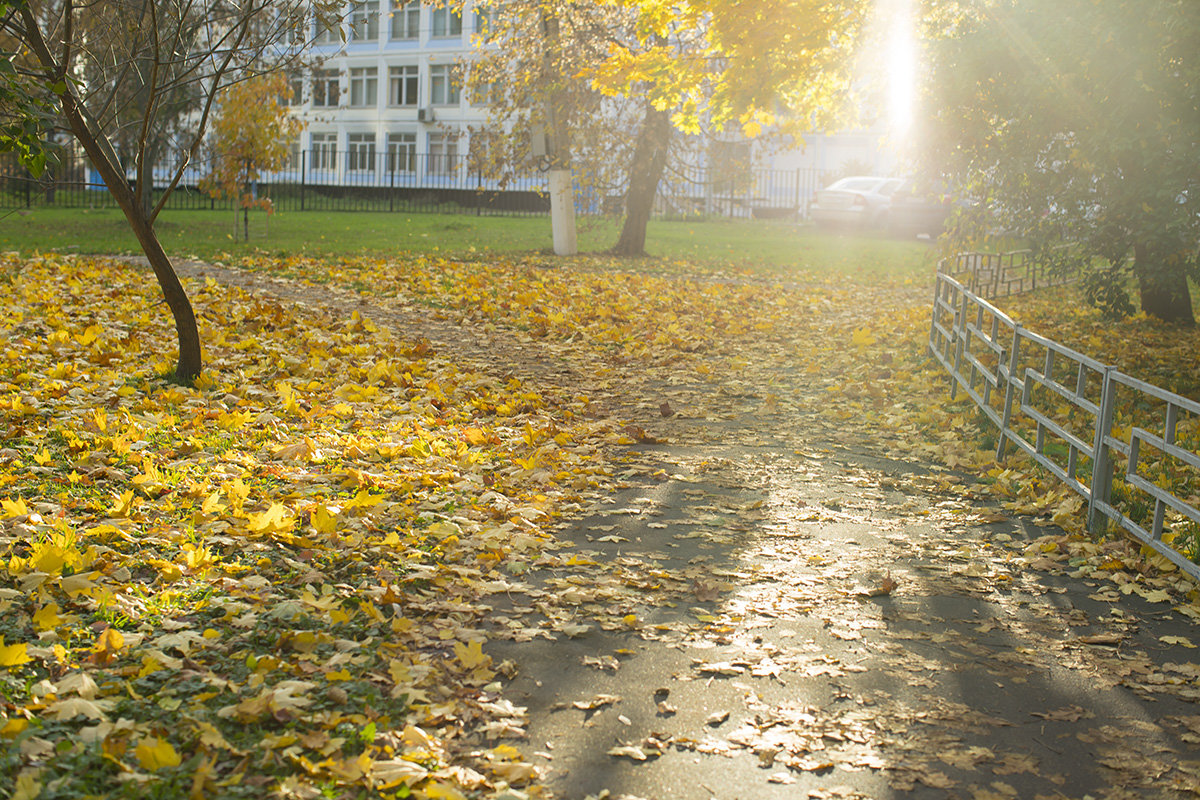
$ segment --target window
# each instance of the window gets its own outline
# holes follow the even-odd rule
[[[480,106],[497,105],[502,102],[504,95],[503,87],[499,82],[491,81],[480,81],[473,86],[473,90],[470,94],[469,101],[472,105]]]
[[[377,105],[378,71],[377,67],[365,67],[363,68],[351,68],[350,73],[350,105],[354,107],[369,107]]]
[[[336,164],[337,132],[319,133],[313,132],[311,136],[311,152],[309,162],[310,168],[316,170],[329,170],[334,169]]]
[[[375,135],[371,133],[350,133],[348,137],[348,159],[347,168],[352,171],[375,172]]]
[[[350,17],[350,40],[355,41],[376,41],[379,37],[379,13],[380,7],[379,0],[360,0],[352,5]]]
[[[390,133],[387,140],[388,156],[388,170],[394,172],[416,172],[416,133]]]
[[[434,105],[455,105],[459,103],[460,97],[460,81],[457,68],[453,65],[442,64],[430,66],[430,103]]]
[[[433,9],[431,13],[431,33],[433,37],[439,37],[460,36],[462,32],[462,18],[460,10],[443,7]]]
[[[429,139],[429,148],[427,172],[431,174],[446,175],[453,173],[457,167],[458,153],[458,139],[456,134],[430,134]]]
[[[389,67],[389,104],[393,106],[402,106],[415,107],[418,103],[418,67],[414,65],[405,65]]]
[[[313,106],[329,107],[337,106],[339,101],[339,76],[337,70],[316,70],[313,76]]]
[[[299,76],[289,78],[289,92],[288,105],[295,106],[303,105],[304,100],[304,82],[303,78]]]
[[[420,14],[420,3],[415,1],[406,3],[395,2],[391,16],[391,40],[416,40],[419,36]]]
[[[336,15],[327,17],[323,15],[318,15],[315,21],[315,26],[316,34],[314,38],[314,44],[335,44],[341,42],[340,20]]]
[[[493,9],[480,9],[478,8],[474,10],[474,31],[476,35],[485,42],[491,41],[494,36],[494,30],[492,23]]]

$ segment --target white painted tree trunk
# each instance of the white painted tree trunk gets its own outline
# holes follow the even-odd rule
[[[577,243],[574,198],[570,169],[554,169],[549,172],[549,188],[551,204],[551,215],[554,251],[556,255],[577,255]]]

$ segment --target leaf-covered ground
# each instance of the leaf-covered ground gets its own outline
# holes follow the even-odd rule
[[[186,269],[206,348],[207,371],[194,389],[161,380],[174,348],[164,309],[145,272],[123,263],[87,259],[6,257],[1,326],[5,332],[0,610],[1,774],[13,775],[13,797],[147,796],[520,797],[542,795],[551,771],[524,736],[529,715],[508,695],[520,658],[499,656],[501,642],[574,642],[595,632],[652,640],[652,610],[691,601],[707,609],[693,622],[701,630],[720,626],[737,573],[714,576],[702,560],[673,572],[621,561],[622,532],[595,515],[643,520],[644,506],[623,511],[608,504],[636,480],[671,484],[682,471],[729,481],[820,485],[822,470],[774,478],[670,450],[709,440],[751,445],[799,428],[797,441],[834,443],[845,452],[942,466],[903,485],[921,497],[944,496],[966,509],[990,491],[1018,510],[1078,531],[1078,502],[1019,461],[996,468],[970,407],[946,403],[944,380],[923,357],[930,294],[925,286],[806,278],[780,285],[737,274],[690,275],[685,264],[649,271],[596,261],[561,267],[534,260],[272,261]],[[1130,593],[1195,616],[1193,586],[1121,541],[1102,544],[1055,530],[1031,544],[989,544],[1008,567],[964,565],[953,580],[1003,589],[1028,572],[1070,572],[1116,603]],[[763,505],[714,506],[692,539],[709,548],[757,524]],[[699,676],[729,676],[764,668],[739,638],[742,658],[707,661]],[[827,521],[841,511],[809,499],[789,507],[790,523]],[[903,596],[905,584],[878,574],[856,589],[862,597]],[[646,757],[681,740],[616,744],[611,759]],[[583,520],[604,562],[558,534]],[[824,626],[845,633],[880,627],[848,612]],[[1065,335],[1108,340],[1093,320],[1077,317]],[[794,586],[789,615],[829,599]],[[780,779],[818,767],[794,749]],[[846,671],[815,656],[778,669]],[[614,695],[578,699],[585,715],[615,706]],[[1194,684],[1195,673],[1159,671],[1164,683]],[[962,558],[940,546],[919,548],[932,560]],[[959,514],[917,501],[918,516]],[[1183,361],[1164,355],[1164,373],[1180,374]],[[713,493],[702,483],[680,503]],[[591,666],[620,663],[615,650]],[[745,730],[740,748],[762,744]],[[1088,657],[1087,670],[1111,669]]]

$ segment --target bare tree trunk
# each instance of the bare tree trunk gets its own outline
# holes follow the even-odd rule
[[[62,103],[64,113],[76,138],[80,142],[93,166],[99,173],[127,219],[144,252],[160,286],[165,300],[173,316],[177,334],[179,352],[175,375],[177,380],[190,384],[200,374],[202,367],[202,353],[196,319],[189,299],[166,253],[159,241],[146,208],[138,202],[118,164],[103,151],[72,96],[63,96]]]
[[[660,110],[648,103],[630,167],[625,205],[626,216],[619,239],[610,252],[616,255],[629,256],[645,256],[646,228],[661,177],[665,168],[672,130],[670,110]]]
[[[1158,247],[1145,243],[1140,243],[1134,246],[1134,272],[1137,277],[1142,311],[1165,321],[1182,324],[1190,327],[1195,325],[1189,287],[1184,266],[1178,253],[1164,251],[1174,249],[1169,247]]]

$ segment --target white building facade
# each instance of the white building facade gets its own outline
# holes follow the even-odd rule
[[[327,29],[316,21],[312,30],[313,54],[324,61],[312,74],[293,79],[292,100],[295,113],[308,123],[295,149],[300,163],[312,174],[352,179],[353,183],[375,183],[370,178],[381,173],[418,174],[449,177],[458,171],[469,146],[469,127],[481,125],[487,114],[481,106],[473,105],[460,89],[459,60],[471,51],[472,39],[482,20],[469,6],[463,11],[396,0],[362,0],[352,5],[340,31]]]
[[[323,63],[311,74],[293,79],[293,111],[308,123],[294,149],[294,166],[308,185],[399,187],[403,186],[454,189],[484,188],[484,181],[469,168],[471,128],[480,129],[487,118],[486,107],[461,91],[458,71],[465,56],[469,56],[485,21],[468,0],[459,9],[400,0],[359,0],[351,4],[339,29],[325,29],[318,20],[304,34]],[[835,173],[850,163],[871,165],[885,171],[889,159],[880,152],[878,135],[864,132],[806,136],[804,146],[747,160],[759,171]],[[804,205],[814,187],[788,179],[790,185],[779,193],[796,199],[787,202]],[[508,185],[509,189],[543,189],[539,175]]]

